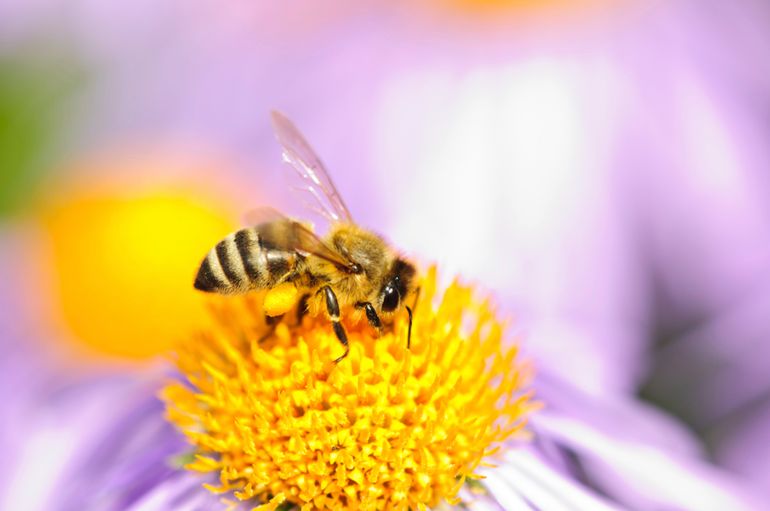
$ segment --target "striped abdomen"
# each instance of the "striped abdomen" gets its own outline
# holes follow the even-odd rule
[[[243,229],[229,235],[211,249],[201,264],[194,284],[195,288],[203,291],[230,294],[271,287],[278,283],[286,274],[294,270],[297,260],[297,253],[276,248],[274,244],[267,241],[260,235],[259,228],[252,227]]]

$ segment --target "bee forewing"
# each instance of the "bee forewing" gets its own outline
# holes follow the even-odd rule
[[[319,158],[299,131],[289,119],[279,112],[273,111],[271,115],[272,124],[277,140],[282,145],[284,161],[294,170],[294,175],[300,178],[299,182],[290,189],[303,194],[306,207],[312,211],[325,217],[332,222],[354,222],[346,206],[327,171]]]

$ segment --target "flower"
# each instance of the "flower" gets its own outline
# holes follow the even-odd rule
[[[153,511],[218,509],[221,497],[201,488],[201,475],[181,468],[185,440],[163,417],[163,405],[154,397],[168,368],[146,366],[143,375],[67,373],[33,344],[21,342],[25,331],[17,329],[0,338],[0,393],[6,420],[0,428],[0,443],[6,456],[0,474],[0,509],[80,511]],[[691,433],[668,416],[629,397],[624,400],[599,400],[575,387],[569,376],[553,377],[536,359],[537,375],[530,385],[546,408],[530,415],[527,429],[533,433],[531,441],[518,443],[518,448],[501,451],[494,461],[496,468],[481,467],[478,473],[486,478],[463,486],[457,495],[472,509],[560,510],[587,511],[682,509],[708,511],[712,509],[758,510],[764,507],[727,473],[705,461]],[[12,267],[22,255],[6,239],[0,239],[2,261]],[[234,503],[236,511],[252,510],[253,502]],[[2,313],[15,313],[18,304],[8,300]],[[420,305],[416,319],[415,332],[425,317]],[[335,356],[340,348],[330,343]]]
[[[536,405],[528,388],[531,367],[519,357],[518,347],[503,344],[504,325],[498,320],[489,302],[477,300],[471,288],[455,282],[442,293],[436,290],[436,273],[434,268],[422,280],[419,301],[415,306],[410,349],[406,349],[408,321],[403,315],[396,316],[392,330],[378,338],[365,320],[354,318],[346,323],[351,349],[348,357],[335,366],[341,347],[324,317],[307,318],[300,324],[284,321],[273,330],[263,320],[261,298],[225,299],[215,305],[213,326],[180,347],[175,363],[187,381],[169,384],[163,391],[169,419],[181,429],[196,449],[196,460],[186,465],[189,470],[219,473],[219,486],[207,485],[215,493],[233,492],[239,500],[260,499],[270,511],[286,500],[305,509],[419,509],[436,506],[443,500],[456,504],[456,495],[467,478],[475,478],[481,465],[513,440],[525,438],[524,424]]]
[[[0,359],[0,381],[26,389],[35,375],[48,374],[49,384],[68,389],[65,393],[36,388],[32,399],[26,399],[26,412],[12,415],[6,432],[15,433],[22,456],[10,455],[2,469],[8,486],[0,488],[0,509],[80,511],[133,511],[214,510],[221,506],[221,497],[201,488],[201,475],[181,468],[182,438],[162,417],[162,407],[150,390],[160,384],[157,374],[139,382],[132,378],[106,376],[97,378],[65,377],[49,367],[35,367],[36,373],[29,372],[30,356],[11,361]],[[533,432],[532,440],[499,455],[496,468],[479,470],[485,479],[465,485],[458,494],[471,509],[604,511],[674,509],[702,510],[725,509],[746,511],[764,509],[759,499],[754,504],[732,477],[706,462],[692,448],[693,438],[671,418],[629,399],[627,403],[600,402],[564,381],[557,387],[550,376],[543,385],[541,370],[533,384],[547,407],[532,416],[527,429]],[[253,502],[232,503],[235,511],[252,510]],[[121,402],[120,413],[103,413],[114,402]],[[5,429],[0,429],[0,442],[9,445]],[[39,457],[44,446],[46,458],[43,466]],[[60,440],[67,439],[66,449]]]
[[[49,183],[34,219],[42,243],[30,244],[28,260],[22,263],[32,277],[28,285],[31,289],[28,307],[57,339],[72,341],[65,347],[84,357],[140,362],[167,352],[180,332],[195,328],[197,317],[205,311],[203,302],[191,287],[195,264],[217,240],[221,232],[232,229],[234,215],[224,200],[195,182],[195,173],[226,171],[226,163],[201,158],[193,162],[168,149],[140,158],[112,150],[106,156],[93,155],[73,166],[71,171],[81,176],[66,183]],[[143,177],[149,174],[158,176],[181,175],[150,183]]]

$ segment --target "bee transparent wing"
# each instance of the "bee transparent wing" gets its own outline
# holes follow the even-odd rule
[[[306,199],[305,204],[312,211],[322,216],[331,223],[340,222],[354,223],[350,213],[320,159],[313,150],[299,131],[289,119],[279,112],[271,111],[271,117],[272,125],[277,139],[282,147],[284,161],[289,164],[300,179],[299,184],[292,190],[303,193]]]
[[[341,268],[352,268],[352,264],[341,255],[327,246],[311,229],[300,223],[292,220],[292,228],[295,235],[293,245],[293,249],[301,253],[311,254],[326,260]]]
[[[281,220],[290,220],[287,216],[272,207],[265,206],[249,210],[243,216],[244,223],[249,226],[257,226],[261,224],[270,223]]]
[[[253,226],[280,223],[284,224],[282,228],[274,230],[271,236],[270,229],[259,233],[272,245],[277,249],[299,253],[303,255],[312,255],[326,260],[342,268],[347,268],[351,266],[350,262],[329,247],[307,226],[286,216],[274,208],[268,207],[261,207],[249,211],[245,215],[246,224]]]

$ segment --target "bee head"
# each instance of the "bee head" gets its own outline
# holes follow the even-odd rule
[[[380,292],[381,306],[381,310],[385,312],[393,312],[412,289],[412,282],[416,272],[413,265],[399,258],[394,261],[389,277]]]

